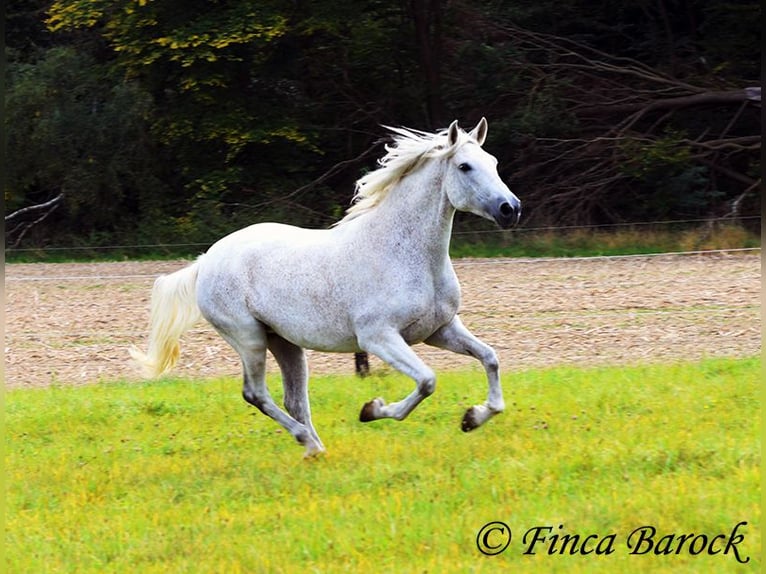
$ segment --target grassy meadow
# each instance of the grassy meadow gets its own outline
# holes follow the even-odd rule
[[[719,224],[715,225],[696,225],[683,229],[670,226],[646,226],[638,225],[620,229],[602,228],[589,228],[528,230],[521,228],[513,232],[498,233],[493,231],[486,233],[457,232],[453,237],[450,254],[454,257],[579,257],[635,255],[640,254],[747,248],[760,247],[760,235],[741,226],[735,225]]]
[[[166,380],[142,383],[111,382],[89,385],[5,392],[6,572],[12,573],[419,572],[759,572],[761,567],[760,480],[760,357],[667,365],[533,370],[504,375],[507,411],[473,433],[463,434],[458,427],[465,408],[484,399],[487,387],[481,372],[441,373],[436,392],[405,421],[357,422],[360,405],[377,395],[396,401],[411,389],[411,381],[390,372],[360,380],[352,376],[319,376],[311,382],[314,422],[329,452],[317,459],[302,460],[303,450],[285,431],[241,400],[238,379]],[[631,555],[625,541],[634,529],[649,524],[657,529],[656,541],[667,534],[728,534],[741,521],[739,554],[750,562],[740,565],[733,554]],[[535,545],[535,555],[525,555],[524,533],[535,526],[552,526],[551,534],[615,535],[612,555],[547,554],[550,541]],[[485,557],[475,544],[482,525],[503,520],[514,532],[506,552]],[[276,377],[270,381],[275,395],[282,394]]]
[[[719,250],[760,247],[760,233],[742,226],[728,223],[681,225],[626,225],[619,228],[557,228],[527,229],[523,227],[506,231],[498,231],[491,222],[473,222],[474,230],[458,230],[453,234],[450,250],[452,257],[576,257],[628,255],[705,250]],[[62,262],[78,262],[175,259],[181,257],[194,258],[207,249],[209,244],[98,246],[10,249],[6,250],[6,259],[9,263]]]

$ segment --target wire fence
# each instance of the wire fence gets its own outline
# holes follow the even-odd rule
[[[562,257],[522,257],[470,258],[457,259],[453,260],[453,266],[458,267],[493,265],[526,264],[547,263],[552,261],[573,262],[594,260],[620,260],[665,257],[694,256],[710,256],[715,255],[756,253],[761,251],[761,247],[748,247],[744,248],[734,248],[665,252],[613,255],[601,255]],[[5,280],[10,281],[86,281],[93,280],[106,281],[110,280],[155,279],[162,273],[142,274],[127,274],[105,275],[100,274],[68,276],[64,275],[12,275],[13,267],[6,269],[12,273],[6,273]]]
[[[595,231],[657,227],[686,226],[690,225],[705,226],[711,226],[719,223],[756,222],[761,219],[761,215],[739,216],[735,220],[729,217],[679,219],[580,225],[519,227],[507,230],[494,229],[457,230],[453,232],[453,236],[462,237],[486,235],[506,237],[514,234],[555,233],[566,233],[576,231]],[[106,245],[48,246],[40,247],[8,248],[4,251],[9,255],[26,253],[49,254],[61,253],[125,251],[134,252],[163,250],[178,251],[207,248],[219,238],[215,237],[206,242],[184,242]]]

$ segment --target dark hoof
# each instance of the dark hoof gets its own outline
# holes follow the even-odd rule
[[[377,418],[375,415],[375,408],[376,400],[373,400],[366,403],[362,408],[359,418],[360,422],[368,422],[376,420]]]
[[[462,420],[461,427],[462,432],[470,432],[482,424],[477,420],[476,415],[474,408],[469,408],[466,412]]]

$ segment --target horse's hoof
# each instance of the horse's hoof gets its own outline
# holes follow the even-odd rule
[[[315,460],[325,453],[324,448],[316,447],[307,447],[307,450],[305,451],[303,456],[304,460]]]
[[[360,422],[368,422],[376,420],[380,418],[378,412],[379,408],[385,404],[382,398],[376,398],[366,403],[362,408],[359,418]]]
[[[469,432],[480,426],[482,421],[480,419],[478,411],[475,407],[470,407],[466,412],[462,420],[461,425],[461,430],[464,432]]]

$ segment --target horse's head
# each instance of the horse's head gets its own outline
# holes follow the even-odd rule
[[[453,207],[460,211],[470,212],[495,222],[504,229],[515,225],[521,217],[521,202],[502,181],[497,172],[497,159],[482,149],[487,133],[487,121],[483,117],[470,133],[461,132],[456,120],[449,126],[447,134],[448,140],[447,144],[455,152],[446,156],[447,166],[444,181],[447,196]]]

